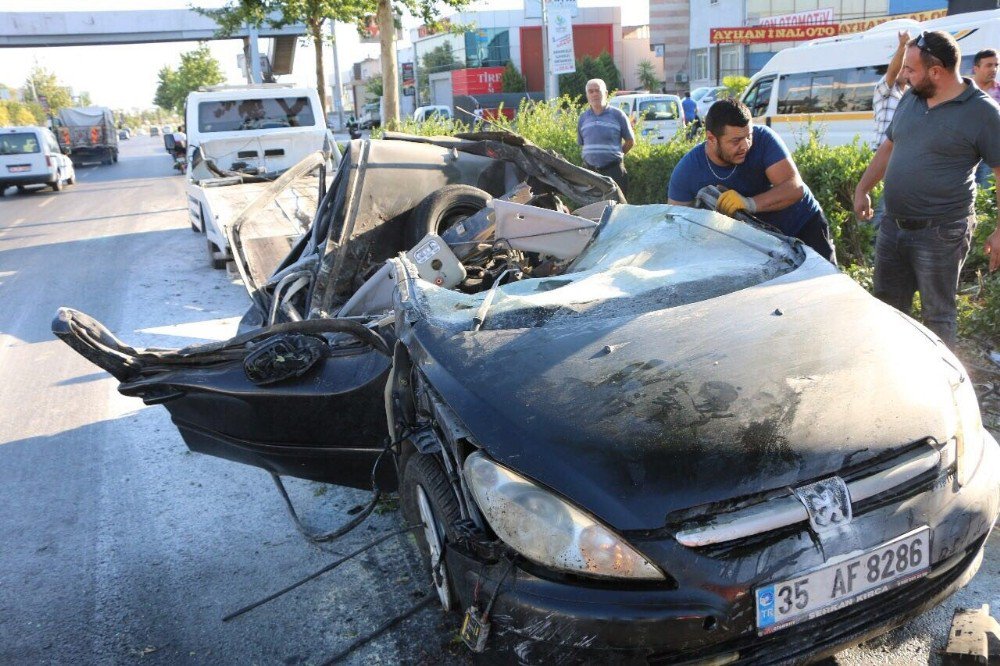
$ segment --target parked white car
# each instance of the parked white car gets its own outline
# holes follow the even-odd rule
[[[0,127],[0,197],[9,186],[16,186],[19,192],[24,192],[28,185],[44,185],[61,192],[65,184],[75,184],[75,172],[73,164],[69,157],[63,153],[54,135],[48,129],[40,127]]]
[[[423,122],[432,118],[438,118],[447,120],[453,118],[453,114],[450,107],[443,105],[428,105],[419,107],[414,111],[413,118],[416,122]]]
[[[731,94],[728,88],[724,86],[716,86],[709,89],[697,99],[692,94],[692,98],[696,101],[698,117],[704,120],[709,109],[715,101],[729,97]]]
[[[609,99],[609,105],[621,109],[629,118],[631,123],[638,128],[638,133],[650,143],[665,143],[685,124],[680,97],[670,94],[644,93],[617,95]]]

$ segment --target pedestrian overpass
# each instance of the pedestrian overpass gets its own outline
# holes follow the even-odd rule
[[[77,12],[0,12],[0,48],[16,48],[128,44],[187,41],[200,41],[220,39],[215,34],[218,27],[214,20],[190,10],[172,10],[83,11]],[[300,23],[277,28],[265,24],[259,28],[247,27],[224,39],[243,39],[249,63],[260,63],[256,57],[258,37],[274,38],[270,52],[271,71],[275,74],[291,73],[297,36],[306,35],[306,27]]]

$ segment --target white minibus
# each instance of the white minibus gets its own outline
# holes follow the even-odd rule
[[[752,79],[741,99],[750,109],[755,121],[772,127],[791,148],[806,138],[810,127],[820,130],[823,143],[830,145],[849,144],[857,135],[862,142],[873,143],[875,130],[872,103],[875,85],[884,74],[898,43],[898,31],[906,29],[914,38],[924,30],[943,30],[953,34],[963,54],[960,69],[963,76],[971,77],[973,56],[985,47],[1000,50],[1000,9],[948,16],[921,23],[907,18],[889,21],[861,33],[821,39],[778,52]]]

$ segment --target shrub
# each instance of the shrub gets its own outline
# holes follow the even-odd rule
[[[829,146],[821,143],[819,131],[811,130],[803,142],[795,147],[793,158],[805,183],[810,187],[820,204],[830,224],[831,235],[835,243],[839,262],[843,265],[870,265],[873,260],[874,229],[870,224],[857,222],[853,212],[854,189],[871,160],[874,151],[856,137],[853,143],[842,146]]]
[[[512,61],[508,61],[505,66],[501,81],[501,87],[503,92],[525,92],[527,88],[526,80],[519,70],[514,65]]]

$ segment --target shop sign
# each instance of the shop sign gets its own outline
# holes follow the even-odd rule
[[[943,17],[947,15],[947,8],[922,11],[910,13],[890,15],[861,20],[842,22],[839,25],[840,34],[849,34],[862,32],[881,24],[891,20],[902,19],[912,19],[921,22],[927,21]]]
[[[745,27],[715,28],[710,29],[710,43],[715,44],[738,43],[742,44],[767,43],[789,41],[802,41],[835,36],[839,34],[838,24],[817,24],[815,25],[766,26]]]
[[[502,85],[503,67],[489,67],[485,68],[472,68],[455,70],[451,71],[452,79],[452,90],[454,95],[471,95],[495,93],[502,93]]]
[[[758,25],[763,26],[779,26],[798,25],[821,24],[829,24],[834,22],[834,12],[832,8],[825,8],[788,14],[764,17],[759,20]]]

